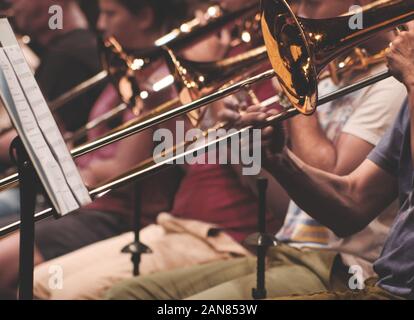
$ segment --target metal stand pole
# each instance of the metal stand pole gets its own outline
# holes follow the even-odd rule
[[[267,295],[265,284],[265,263],[267,247],[259,246],[257,248],[257,288],[252,290],[252,295],[254,299],[265,299]],[[268,185],[268,181],[265,179],[261,179],[259,178],[257,182],[258,189],[259,195],[259,208],[258,225],[258,229],[260,234],[264,234],[266,231],[266,193]]]
[[[141,220],[141,192],[140,188],[139,183],[135,183],[134,196],[135,201],[134,210],[133,224],[134,236],[134,242],[128,245],[122,249],[122,253],[126,253],[131,254],[131,260],[133,264],[133,276],[139,276],[140,272],[139,271],[139,267],[141,260],[141,254],[147,254],[152,253],[151,249],[142,243],[140,242]]]
[[[253,234],[248,237],[245,242],[247,245],[256,247],[257,257],[257,288],[252,288],[252,296],[254,300],[265,299],[267,296],[265,281],[266,265],[266,256],[268,248],[277,245],[276,238],[271,234],[266,234],[266,195],[268,184],[268,180],[264,178],[260,177],[257,180],[257,185],[259,196],[259,204],[258,227],[258,233]]]
[[[33,282],[34,260],[34,249],[35,225],[34,218],[37,189],[37,176],[27,153],[20,138],[18,137],[12,142],[10,150],[11,157],[17,165],[20,178],[20,207],[21,215],[19,271],[19,300],[33,300]]]

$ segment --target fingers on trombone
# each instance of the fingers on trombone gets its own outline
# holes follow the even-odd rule
[[[399,35],[404,32],[413,31],[414,29],[414,21],[411,21],[407,23],[399,26],[395,29],[397,35]]]
[[[408,48],[408,46],[411,46],[414,41],[414,29],[409,30],[411,31],[405,32],[401,32],[398,37],[396,37],[392,43],[390,45],[388,51],[388,56],[393,53],[397,53],[397,52],[401,51],[402,48]]]
[[[241,126],[250,126],[248,125],[257,126],[262,125],[266,120],[269,116],[273,115],[277,111],[267,110],[263,110],[262,106],[254,105],[247,108],[246,113],[242,115],[242,116],[237,123]]]
[[[263,108],[259,105],[251,105],[253,106],[249,106],[246,110],[247,113],[251,113],[262,112],[263,110]]]
[[[269,116],[273,116],[279,114],[280,112],[274,108],[269,108],[266,110],[266,114]]]
[[[389,44],[389,48],[387,48],[387,54],[389,55],[395,47],[399,45],[403,41],[413,37],[414,35],[414,21],[412,21],[408,23],[403,25],[398,26],[395,30],[395,34],[396,36],[394,40]]]
[[[412,21],[408,23],[397,27],[397,39],[401,37],[403,38],[408,37],[412,37],[414,33],[414,21]],[[395,42],[395,41],[396,40],[392,41]],[[392,48],[392,45],[391,46]]]
[[[401,25],[397,27],[394,30],[395,35],[397,36],[401,34],[402,32],[407,31],[408,31],[408,26],[406,25]]]
[[[237,123],[240,127],[251,126],[257,126],[261,125],[265,122],[267,117],[268,117],[266,113],[262,112],[247,112],[247,113],[240,117],[240,118]]]
[[[398,48],[404,40],[405,35],[404,37],[405,31],[404,33],[400,33],[398,37],[397,37],[391,42],[390,43],[388,48],[387,49],[387,56],[388,60],[390,59],[391,55],[395,53],[397,49],[395,48]]]
[[[227,108],[223,108],[225,109],[220,110],[218,114],[219,119],[222,121],[226,121],[232,123],[237,122],[240,118],[241,117],[240,113],[235,110]]]

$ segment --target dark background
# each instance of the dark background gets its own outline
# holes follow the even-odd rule
[[[98,16],[98,0],[78,0],[78,2],[83,10],[87,16],[90,23],[90,27],[94,29],[96,28],[96,24]]]

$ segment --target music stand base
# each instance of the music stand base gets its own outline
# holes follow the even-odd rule
[[[267,292],[266,290],[252,289],[252,296],[254,300],[259,300],[266,299],[267,297]]]
[[[144,244],[140,242],[133,242],[124,247],[121,251],[122,253],[131,254],[131,260],[133,264],[133,276],[139,276],[139,267],[141,260],[141,255],[144,254],[150,254],[153,252],[152,251],[149,247]]]
[[[18,137],[11,143],[10,150],[11,159],[14,161],[18,168],[19,178],[21,223],[20,232],[19,272],[19,291],[18,296],[19,300],[33,300],[33,282],[34,262],[35,222],[34,218],[35,212],[37,188],[37,176],[30,159],[20,138]]]

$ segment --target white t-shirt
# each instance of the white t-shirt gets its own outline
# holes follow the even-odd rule
[[[392,77],[320,107],[317,112],[321,126],[330,140],[335,143],[342,133],[350,134],[366,141],[375,146],[379,141],[387,129],[391,126],[407,95],[405,87]],[[344,263],[348,265],[360,265],[365,272],[365,277],[373,276],[372,264],[379,256],[393,220],[397,212],[397,207],[395,203],[387,209],[365,229],[359,233],[346,239],[339,239],[329,230],[310,217],[292,201],[289,206],[284,225],[277,235],[279,240],[298,247],[317,247],[341,252]],[[321,82],[319,86],[319,97],[338,89],[330,79]],[[384,65],[372,69],[370,73],[374,74],[384,69]]]

